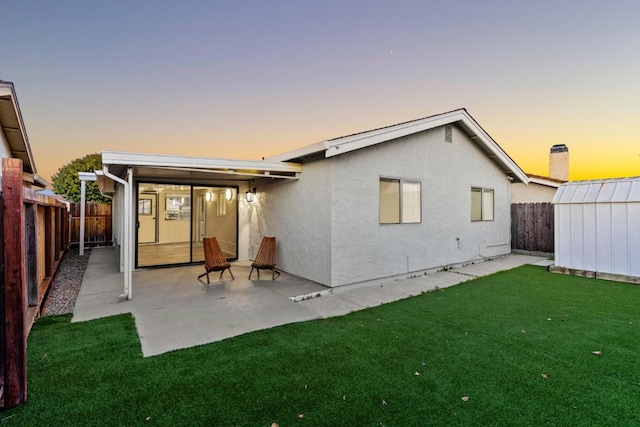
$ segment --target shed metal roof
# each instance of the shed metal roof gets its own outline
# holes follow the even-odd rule
[[[557,204],[610,203],[640,202],[640,177],[624,178],[568,182],[560,186],[554,198],[552,203]]]

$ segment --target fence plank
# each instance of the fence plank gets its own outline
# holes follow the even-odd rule
[[[25,220],[25,270],[28,304],[31,308],[38,305],[38,265],[36,233],[36,205],[26,205],[24,208]]]
[[[25,290],[25,251],[23,189],[22,174],[22,162],[18,159],[4,158],[2,162],[3,174],[2,184],[3,196],[4,259],[5,323],[5,350],[4,407],[15,406],[25,401],[27,393],[26,370],[26,332],[25,328],[27,304]]]
[[[553,207],[552,203],[528,203],[524,204],[511,204],[511,215],[512,249],[539,252],[552,253],[554,250],[554,230]]]
[[[5,315],[5,278],[4,241],[4,229],[3,225],[0,225],[0,318],[4,323]],[[0,328],[0,407],[5,408],[4,397],[5,371],[6,336],[4,326]],[[4,201],[2,196],[0,193],[0,218],[4,218]]]
[[[89,246],[108,245],[112,243],[112,220],[111,218],[112,208],[111,204],[105,203],[97,203],[87,202],[85,208],[85,245]],[[71,214],[70,227],[70,233],[69,235],[71,244],[79,244],[80,228],[80,203],[75,203],[71,205],[70,214]]]

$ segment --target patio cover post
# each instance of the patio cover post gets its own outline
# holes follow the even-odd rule
[[[111,173],[108,168],[108,165],[103,162],[103,171],[104,175],[121,184],[124,189],[124,193],[123,197],[124,201],[123,234],[122,243],[122,250],[124,254],[124,292],[119,298],[132,300],[132,255],[133,229],[132,224],[133,220],[132,203],[133,191],[132,193],[133,175],[132,167],[127,169],[127,180],[123,179]]]
[[[96,177],[95,173],[91,172],[80,172],[78,173],[81,185],[81,198],[80,217],[79,250],[79,255],[84,257],[84,250],[85,224],[85,215],[86,193],[86,181],[96,181]]]

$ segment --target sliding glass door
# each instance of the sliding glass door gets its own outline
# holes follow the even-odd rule
[[[199,262],[204,260],[202,238],[216,236],[227,259],[237,259],[237,231],[238,227],[237,188],[231,187],[212,187],[141,182],[138,184],[137,237],[137,266],[141,267]]]

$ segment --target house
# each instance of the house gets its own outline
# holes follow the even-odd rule
[[[47,181],[38,175],[28,139],[14,86],[11,82],[0,80],[0,158],[17,158],[23,161],[23,183],[28,188],[44,188],[48,185]],[[0,169],[0,177],[3,172]]]
[[[551,147],[549,158],[549,175],[548,177],[531,174],[527,174],[529,180],[529,184],[513,182],[511,192],[511,203],[551,203],[559,186],[568,181],[569,171],[569,156],[568,147],[564,144],[558,144]]]
[[[528,183],[529,178],[471,116],[464,108],[420,119],[320,142],[261,161],[253,161],[111,152],[103,152],[103,169],[97,178],[103,188],[109,180],[115,182],[114,213],[114,238],[120,248],[122,269],[125,273],[125,291],[121,297],[132,298],[131,271],[139,267],[192,263],[203,261],[201,238],[215,234],[229,259],[249,259],[254,256],[263,236],[272,235],[278,238],[278,267],[286,272],[334,287],[424,272],[449,265],[474,261],[510,253],[510,190],[512,181]]]
[[[551,271],[594,277],[640,283],[640,177],[569,182],[561,185],[553,201],[555,213],[555,264]]]

